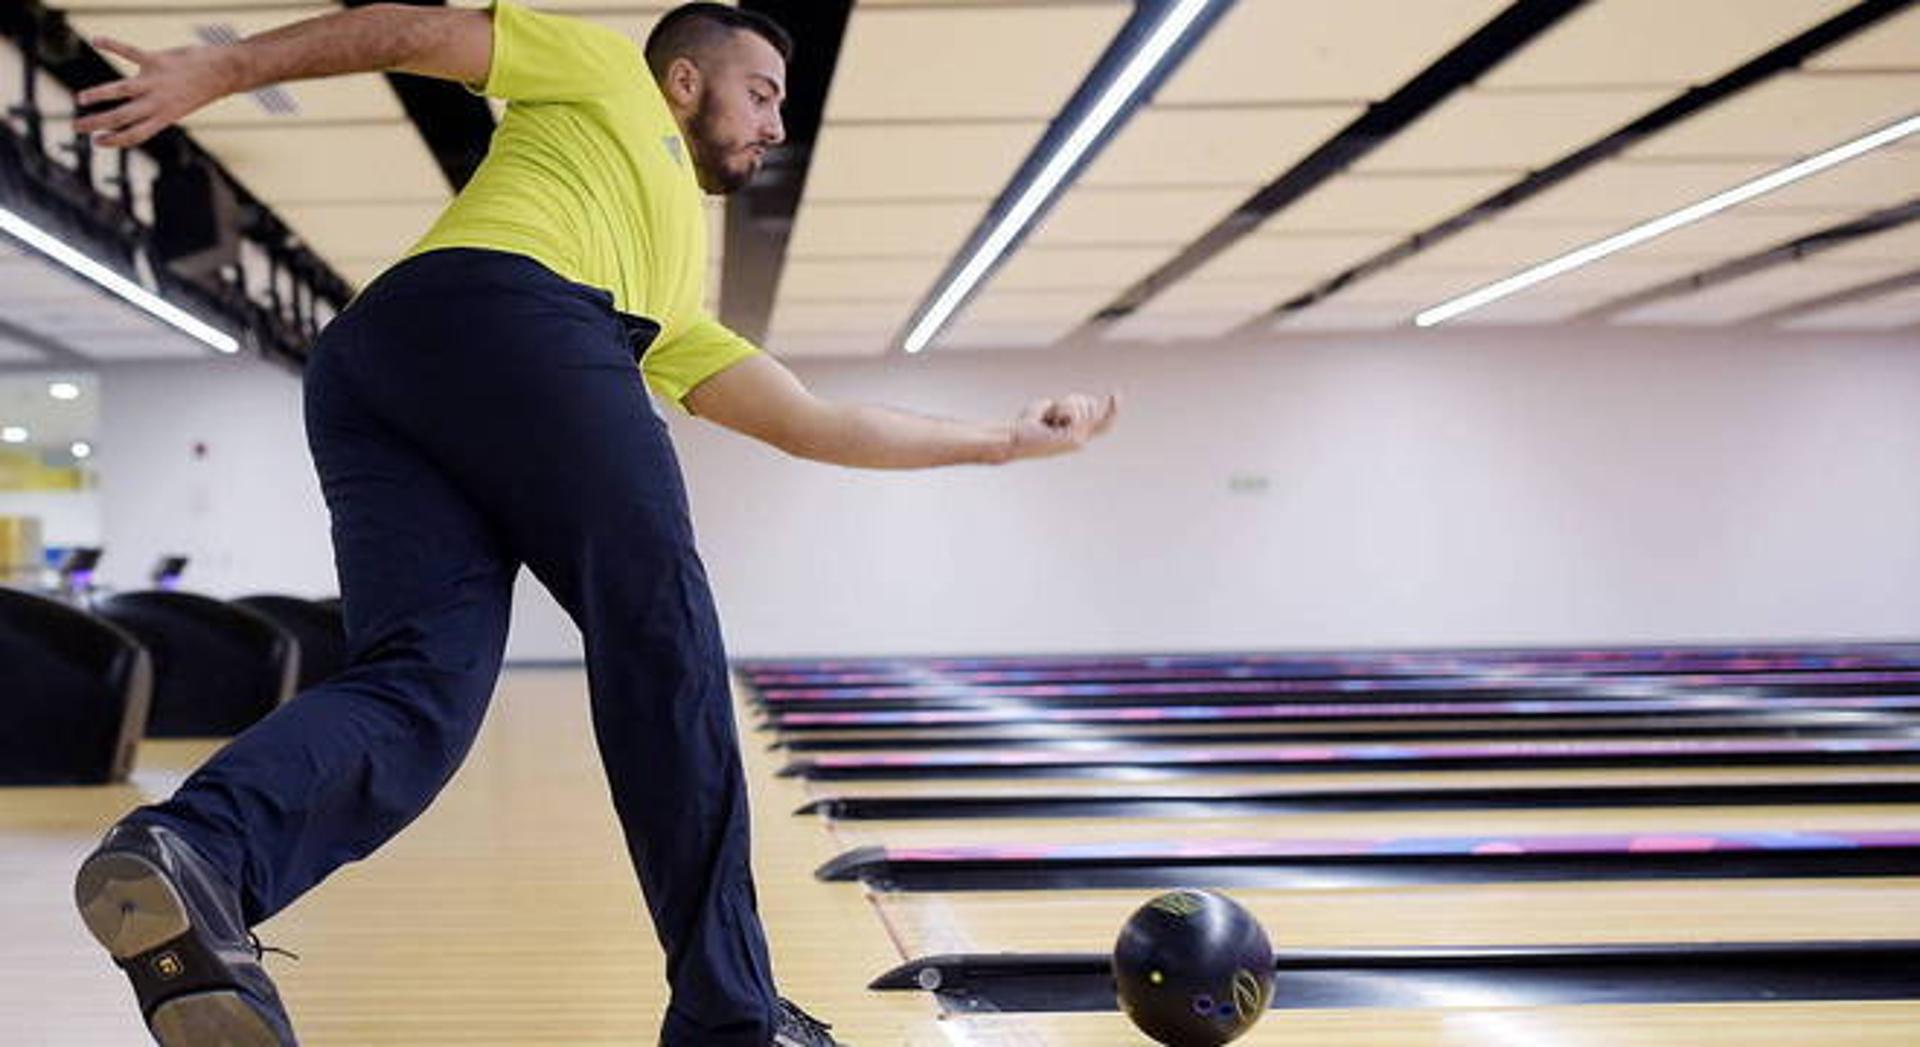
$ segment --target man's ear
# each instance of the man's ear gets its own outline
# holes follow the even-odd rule
[[[701,93],[703,75],[697,65],[689,58],[682,56],[671,60],[662,83],[662,90],[668,99],[681,107],[692,108]]]

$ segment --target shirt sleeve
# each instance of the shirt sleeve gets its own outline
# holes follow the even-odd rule
[[[488,78],[479,93],[508,101],[539,102],[578,101],[629,90],[648,75],[640,46],[621,33],[585,20],[533,11],[509,0],[495,0],[491,8],[493,21],[492,48]]]
[[[685,411],[684,397],[704,381],[734,365],[761,352],[755,345],[709,316],[701,315],[694,322],[662,338],[644,356],[642,368],[645,379],[656,394],[667,398]]]

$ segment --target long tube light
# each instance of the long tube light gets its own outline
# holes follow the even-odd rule
[[[1103,133],[1195,21],[1214,0],[1179,0],[1134,52],[1120,72],[1083,117],[960,270],[945,285],[903,341],[906,353],[917,353],[926,348],[965,299],[1058,188],[1061,182]]]
[[[1751,180],[1693,204],[1559,256],[1425,310],[1414,316],[1417,327],[1431,327],[1530,287],[1782,187],[1919,132],[1920,114],[1899,122]]]
[[[0,206],[0,230],[65,266],[72,271],[184,333],[225,354],[237,353],[240,345],[234,337],[204,322],[79,251],[10,210]]]

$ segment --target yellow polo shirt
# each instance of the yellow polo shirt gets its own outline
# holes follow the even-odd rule
[[[702,299],[708,261],[703,197],[685,143],[638,45],[618,32],[586,21],[536,12],[506,0],[494,3],[491,66],[482,93],[508,102],[483,164],[409,256],[447,247],[485,248],[526,255],[569,280],[611,291],[618,310],[652,319],[662,330],[641,364],[650,388],[678,404],[695,385],[759,350],[704,312]]]

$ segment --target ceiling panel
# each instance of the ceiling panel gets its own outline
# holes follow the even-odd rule
[[[1032,245],[1112,244],[1117,245],[1183,244],[1192,241],[1244,201],[1247,193],[1234,188],[1172,189],[1106,189],[1088,186],[1073,190],[1050,212],[1026,242]]]
[[[971,347],[1031,348],[1051,343],[1078,327],[1112,297],[1105,288],[1052,291],[1031,291],[990,288],[966,304],[937,343],[940,347]]]
[[[890,125],[840,125],[823,132],[813,155],[807,181],[809,201],[980,200],[983,204],[997,196],[1045,129],[1044,122],[1021,123]]]
[[[34,363],[46,361],[47,357],[37,349],[23,342],[17,341],[7,335],[6,331],[0,331],[0,362],[12,363]],[[9,319],[5,306],[0,304],[0,321]]]
[[[1412,311],[1404,306],[1326,301],[1309,308],[1284,314],[1271,326],[1278,333],[1319,331],[1380,330],[1409,326]]]
[[[108,362],[120,362],[142,360],[204,360],[213,355],[212,351],[201,343],[186,336],[173,334],[158,328],[146,334],[89,336],[62,341],[70,348],[92,359]]]
[[[1763,160],[1715,162],[1609,162],[1574,176],[1507,210],[1501,220],[1557,224],[1610,222],[1623,227],[1694,203],[1772,170],[1778,165]]]
[[[1790,329],[1813,330],[1889,330],[1920,325],[1920,286],[1911,286],[1898,291],[1868,299],[1847,303],[1786,319],[1778,325]]]
[[[1386,97],[1449,48],[1471,34],[1506,5],[1504,0],[1347,0],[1339,3],[1284,3],[1268,1],[1236,3],[1156,96],[1161,104],[1194,105],[1255,102],[1327,100],[1367,101]]]
[[[1858,238],[1820,253],[1817,258],[1822,264],[1842,264],[1890,262],[1895,263],[1904,262],[1920,264],[1920,221],[1910,221],[1906,224]]]
[[[891,349],[891,332],[880,333],[814,334],[789,335],[775,329],[765,342],[765,349],[782,358],[855,358],[883,356]]]
[[[1823,52],[1806,63],[1808,68],[1819,70],[1873,71],[1900,70],[1920,71],[1920,6],[1886,20],[1877,26]]]
[[[1842,216],[1824,216],[1818,213],[1753,211],[1742,206],[1679,229],[1629,249],[1624,255],[1642,259],[1653,258],[1690,259],[1701,267],[1782,245],[1836,223]]]
[[[963,306],[959,319],[963,323],[971,322],[994,324],[1037,322],[1082,321],[1104,306],[1110,297],[1105,289],[1048,291],[1022,291],[999,289],[984,292]]]
[[[1884,148],[1855,158],[1751,201],[1742,209],[1804,209],[1856,213],[1904,202],[1920,196],[1920,149]]]
[[[1632,0],[1595,0],[1572,13],[1563,23],[1481,78],[1483,87],[1581,87],[1639,85],[1682,87],[1709,81],[1765,51],[1781,41],[1853,5],[1851,0]]]
[[[1457,296],[1505,277],[1512,271],[1502,268],[1449,269],[1436,267],[1422,268],[1405,268],[1396,266],[1342,289],[1334,297],[1344,302],[1393,303],[1420,303],[1422,307]]]
[[[1908,116],[1920,108],[1920,73],[1804,74],[1786,74],[1759,84],[1648,139],[1628,150],[1629,157],[1698,158],[1766,158],[1785,162],[1835,146]]]
[[[316,204],[292,204],[281,207],[278,212],[298,234],[324,258],[384,257],[395,261],[426,233],[445,205],[445,200],[430,202],[395,202]]]
[[[1393,232],[1348,232],[1316,233],[1304,231],[1292,233],[1257,233],[1241,238],[1190,275],[1190,281],[1234,281],[1283,277],[1298,283],[1301,278],[1331,277],[1400,241],[1401,234]]]
[[[1448,321],[1452,325],[1548,323],[1566,319],[1609,301],[1695,270],[1693,263],[1677,260],[1632,260],[1616,256],[1578,269]],[[1377,325],[1390,312],[1409,324],[1417,313],[1510,275],[1512,269],[1401,270],[1395,267],[1372,279],[1360,281],[1305,309],[1306,314],[1326,310],[1335,318],[1356,314],[1367,325]],[[1339,326],[1334,319],[1313,322],[1320,327]]]
[[[1911,259],[1896,262],[1843,264],[1816,259],[1774,267],[1690,294],[1656,301],[1608,318],[1611,322],[1632,325],[1717,325],[1737,322],[1770,310],[1872,282],[1912,264]]]
[[[1116,293],[1125,286],[1147,274],[1169,257],[1171,250],[1163,247],[1123,248],[1072,248],[1035,246],[1019,251],[992,279],[992,289],[1021,290],[1105,290]]]
[[[1592,297],[1572,297],[1523,293],[1479,308],[1448,321],[1447,327],[1499,327],[1560,324],[1569,321],[1593,307],[1598,301]]]
[[[1187,109],[1152,106],[1138,112],[1087,169],[1077,184],[1089,186],[1229,186],[1245,190],[1248,195],[1280,174],[1362,112],[1358,106],[1325,105],[1304,107]]]
[[[844,330],[892,332],[905,322],[912,303],[906,300],[897,299],[883,302],[815,302],[783,301],[777,304],[769,328],[793,334],[829,333]]]
[[[191,129],[237,123],[252,124],[296,125],[313,121],[350,120],[406,121],[406,115],[384,77],[360,75],[279,84],[277,88],[299,108],[295,114],[279,114],[266,109],[254,94],[225,98],[190,116],[183,123]],[[204,6],[185,10],[147,13],[118,8],[76,12],[72,23],[85,34],[110,36],[152,50],[202,43],[198,30],[204,27],[225,27],[244,37],[337,10],[326,4],[295,7],[242,9]],[[109,54],[107,59],[124,73],[132,72],[132,64]]]
[[[893,255],[951,257],[987,210],[986,202],[825,202],[806,200],[801,205],[787,253],[788,260]]]
[[[1697,271],[1700,266],[1687,259],[1636,258],[1629,254],[1616,255],[1556,277],[1449,321],[1456,325],[1538,323],[1561,321],[1621,298]],[[1444,297],[1422,302],[1416,312],[1444,302]]]
[[[1240,279],[1191,279],[1178,283],[1147,303],[1137,313],[1162,311],[1172,313],[1221,312],[1237,313],[1243,317],[1250,317],[1273,306],[1305,289],[1307,281],[1296,278]]]
[[[1263,232],[1325,231],[1341,232],[1364,231],[1400,232],[1409,235],[1449,217],[1509,184],[1513,179],[1502,173],[1458,174],[1353,173],[1329,181],[1274,215],[1261,227]]]
[[[37,332],[64,341],[76,337],[100,335],[141,335],[160,325],[160,321],[130,307],[116,305],[102,300],[99,294],[90,293],[83,297],[62,300],[28,301],[11,301],[0,307],[0,314],[10,321]]]
[[[368,127],[341,127],[241,129],[230,127],[197,131],[195,137],[220,158],[233,174],[277,211],[296,204],[398,200],[418,201],[442,198],[449,190],[448,183],[411,124]]]
[[[780,280],[780,299],[828,301],[885,300],[902,296],[912,297],[915,301],[928,290],[946,264],[946,259],[937,255],[918,258],[879,259],[791,259],[784,268]]]
[[[5,247],[8,257],[0,258],[0,301],[14,309],[30,303],[65,302],[94,302],[102,293],[84,280],[23,247],[16,249],[8,238],[0,237],[0,247]]]
[[[829,124],[848,120],[1017,119],[1048,121],[1068,99],[1130,13],[1129,4],[1109,0],[1103,3],[979,8],[923,6],[884,8],[856,5],[848,24],[825,113]]]
[[[1137,311],[1110,326],[1100,334],[1103,340],[1163,342],[1178,341],[1204,341],[1220,337],[1256,315],[1258,311],[1234,310],[1217,310],[1194,311],[1157,309]]]
[[[1356,171],[1461,170],[1508,169],[1518,173],[1542,167],[1609,134],[1670,99],[1676,92],[1666,88],[1619,88],[1602,91],[1462,91],[1358,162]]]
[[[1053,345],[1078,326],[1078,319],[1054,319],[1056,320],[995,323],[975,322],[957,324],[944,332],[934,343],[936,349],[967,349],[986,350],[1009,349],[1038,349]]]
[[[1619,231],[1620,225],[1593,223],[1559,224],[1528,224],[1497,218],[1464,230],[1416,253],[1400,263],[1395,268],[1462,268],[1483,267],[1515,271],[1558,256]]]

